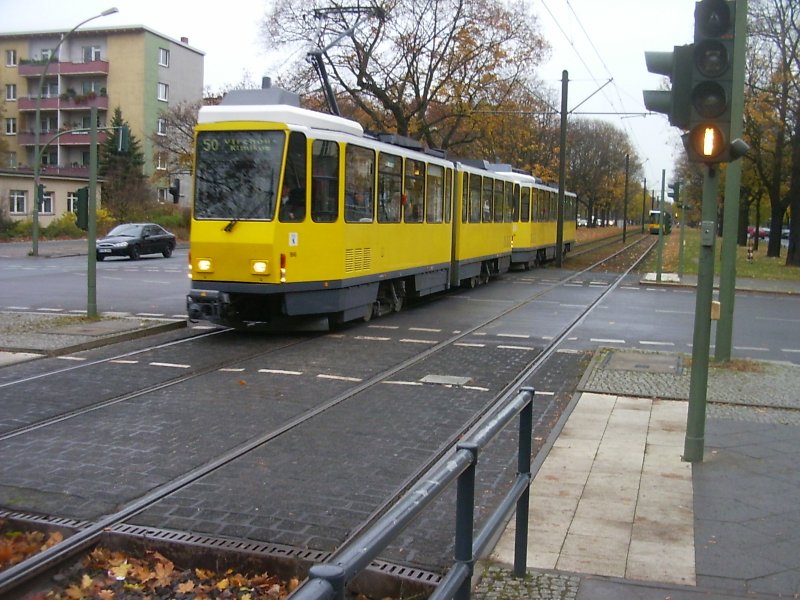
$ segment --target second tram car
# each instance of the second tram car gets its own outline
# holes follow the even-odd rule
[[[424,151],[417,142],[395,136],[368,137],[357,122],[293,106],[273,104],[223,105],[202,107],[196,130],[195,176],[190,246],[191,289],[187,297],[188,317],[235,327],[282,326],[293,320],[315,318],[332,324],[399,311],[407,300],[461,285],[474,286],[508,270],[519,245],[534,249],[536,259],[526,258],[526,265],[548,258],[555,243],[553,190],[519,173],[498,171],[448,160],[440,153]],[[574,208],[566,209],[565,214],[565,249],[575,240]]]
[[[672,215],[667,211],[664,212],[662,221],[661,210],[651,210],[649,214],[648,231],[652,234],[659,235],[659,229],[663,227],[663,233],[667,234],[671,233],[672,221]]]

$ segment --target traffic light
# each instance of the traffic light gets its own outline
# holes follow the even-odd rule
[[[173,185],[169,189],[169,193],[172,195],[174,204],[178,204],[180,197],[180,179],[176,178],[173,181]]]
[[[37,194],[37,200],[39,204],[39,206],[41,206],[44,200],[45,192],[45,185],[40,183],[39,185],[38,183]]]
[[[676,180],[676,182],[668,184],[670,191],[666,194],[673,199],[674,203],[676,207],[680,207],[680,182]]]
[[[117,144],[117,152],[125,152],[129,151],[130,147],[130,128],[126,126],[121,126],[119,129]]]
[[[691,88],[693,60],[693,45],[674,46],[673,52],[645,52],[645,61],[649,72],[669,76],[671,83],[671,90],[643,90],[644,104],[648,110],[668,115],[670,124],[683,129],[688,129],[690,118],[689,93]]]
[[[76,216],[77,214],[76,224],[80,229],[87,230],[88,228],[88,209],[89,187],[82,187],[77,190],[77,195]]]
[[[695,5],[695,24],[691,79],[689,132],[682,136],[690,161],[710,164],[733,161],[746,152],[747,146],[740,140],[731,140],[731,106],[734,93],[743,94],[743,90],[735,90],[733,85],[736,0],[702,0]]]

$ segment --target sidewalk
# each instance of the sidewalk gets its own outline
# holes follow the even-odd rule
[[[617,349],[600,349],[584,376],[572,411],[535,476],[531,491],[527,557],[528,575],[522,582],[512,577],[514,519],[485,566],[475,598],[683,600],[737,598],[796,598],[800,592],[800,470],[800,366],[783,363],[755,363],[749,372],[715,368],[710,369],[704,461],[692,464],[682,461],[690,373],[678,355]],[[669,398],[658,397],[667,389]]]

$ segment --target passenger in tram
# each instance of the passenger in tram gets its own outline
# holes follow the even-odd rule
[[[367,202],[364,196],[361,192],[356,191],[347,194],[347,200],[345,208],[345,220],[348,222],[371,222],[373,217],[371,203]]]
[[[305,189],[299,188],[288,190],[288,186],[284,186],[284,193],[281,204],[279,218],[283,222],[300,222],[304,220],[306,209]]]

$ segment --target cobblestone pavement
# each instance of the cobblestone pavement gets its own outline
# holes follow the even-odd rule
[[[528,567],[525,578],[515,579],[511,565],[503,562],[486,562],[476,568],[475,599],[508,600],[526,597],[541,600],[720,600],[734,598],[767,598],[800,597],[800,555],[795,551],[800,541],[800,516],[795,503],[800,491],[800,475],[796,468],[800,453],[800,365],[756,361],[734,361],[726,367],[712,367],[709,372],[703,461],[692,463],[694,546],[692,550],[697,579],[690,585],[667,583],[668,578],[648,581],[599,574],[589,565],[579,573]],[[578,392],[647,399],[685,402],[689,395],[689,356],[624,349],[600,349],[583,377]],[[629,555],[628,561],[653,560],[655,569],[664,569],[665,555],[656,552],[651,558]],[[639,494],[665,493],[666,489],[639,489]],[[528,555],[537,548],[536,540],[529,538]],[[658,521],[669,522],[672,517],[667,510]],[[602,537],[590,545],[603,547]],[[650,441],[641,448],[647,456]],[[615,482],[619,476],[607,474]]]

